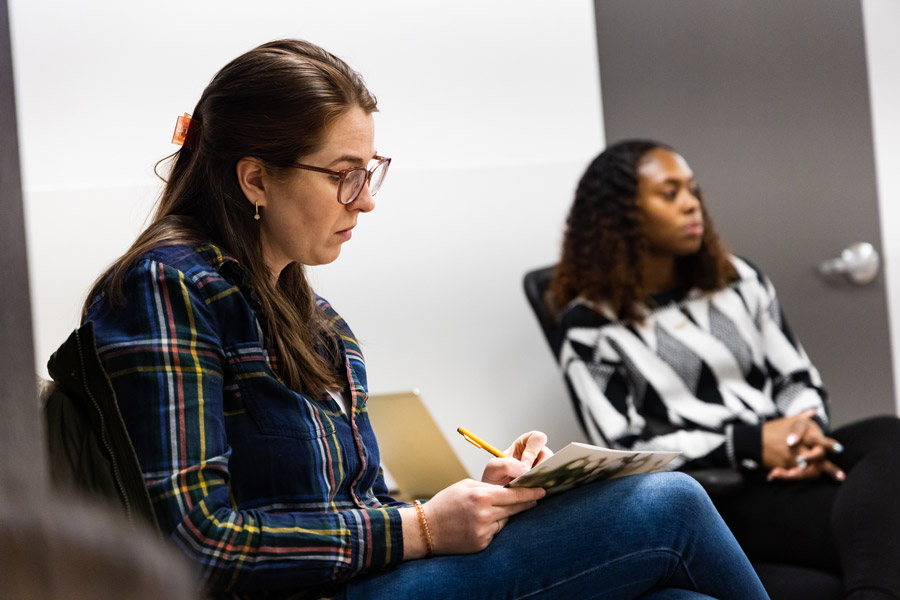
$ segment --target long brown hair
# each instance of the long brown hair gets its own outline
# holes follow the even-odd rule
[[[283,270],[276,284],[272,280],[264,260],[253,206],[245,197],[237,180],[236,165],[244,157],[256,157],[275,173],[319,148],[329,124],[355,106],[369,113],[377,111],[376,99],[367,89],[361,77],[344,62],[313,43],[297,40],[280,40],[264,44],[236,58],[219,71],[205,89],[192,114],[193,120],[185,146],[172,155],[170,172],[150,225],[141,233],[130,249],[96,280],[87,297],[83,315],[97,295],[104,292],[111,303],[124,303],[123,282],[129,267],[146,251],[172,244],[217,244],[234,257],[245,269],[268,324],[268,332],[279,355],[279,374],[290,388],[318,398],[328,389],[340,389],[334,367],[337,350],[333,335],[315,303],[315,297],[307,281],[303,266],[294,262]],[[330,358],[322,357],[315,348],[326,348]]]
[[[567,221],[561,257],[550,284],[549,299],[557,313],[577,296],[611,308],[618,319],[630,323],[641,322],[646,314],[647,296],[641,276],[641,261],[647,250],[640,213],[636,203],[639,182],[638,169],[640,162],[647,153],[656,149],[674,150],[662,143],[648,140],[627,140],[612,145],[593,160],[580,180]],[[675,260],[676,275],[681,285],[708,291],[720,289],[738,276],[714,228],[701,193],[697,192],[703,210],[704,234],[699,252]]]

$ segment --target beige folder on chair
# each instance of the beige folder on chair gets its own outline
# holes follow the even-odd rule
[[[382,464],[397,487],[391,494],[398,500],[427,499],[451,484],[469,477],[468,472],[433,419],[416,391],[370,395],[367,401],[367,410],[379,443]]]

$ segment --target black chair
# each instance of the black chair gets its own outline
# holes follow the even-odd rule
[[[754,567],[772,600],[839,600],[842,596],[842,580],[838,577],[823,571],[790,565],[770,563],[754,563]],[[526,297],[536,317],[555,360],[557,360],[563,340],[563,335],[549,307],[546,297],[555,266],[551,265],[529,271],[524,276],[524,288]],[[736,469],[710,469],[688,470],[684,472],[696,479],[712,498],[739,492],[743,486],[743,476]],[[567,388],[582,430],[587,434],[587,430],[573,389],[566,379]]]

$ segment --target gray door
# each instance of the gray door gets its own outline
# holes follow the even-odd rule
[[[857,1],[783,0],[724,1],[720,0],[595,0],[604,120],[607,142],[634,137],[648,137],[672,144],[692,164],[719,232],[734,252],[756,262],[774,282],[792,328],[819,369],[830,392],[834,423],[841,424],[864,416],[894,412],[892,369],[884,280],[880,273],[872,283],[860,287],[842,278],[824,278],[817,266],[854,242],[868,242],[881,250],[861,3]]]

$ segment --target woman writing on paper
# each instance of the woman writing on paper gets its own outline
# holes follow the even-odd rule
[[[464,480],[445,489],[425,504],[406,505],[389,499],[379,465],[379,451],[366,412],[367,385],[364,358],[353,333],[332,306],[309,288],[303,266],[334,262],[362,216],[371,211],[391,161],[376,150],[373,117],[377,104],[358,74],[325,50],[303,41],[285,40],[264,44],[231,61],[208,84],[184,129],[184,146],[175,154],[156,215],[131,249],[98,279],[87,301],[83,319],[94,323],[99,353],[136,451],[162,532],[195,563],[212,594],[222,598],[429,598],[447,596],[474,598],[765,598],[758,579],[703,491],[679,473],[635,476],[542,500],[543,489],[505,489],[505,484],[550,454],[543,433],[522,434],[506,451],[510,458],[496,458],[487,463],[482,481]]]
[[[751,559],[814,567],[842,574],[849,599],[900,598],[900,513],[895,505],[900,489],[900,420],[893,417],[871,419],[829,432],[826,398],[819,375],[788,327],[771,283],[753,264],[727,253],[716,235],[693,173],[683,157],[661,143],[637,140],[612,145],[593,161],[581,179],[568,219],[562,255],[550,286],[550,296],[557,309],[563,338],[559,361],[581,406],[583,421],[594,442],[629,449],[680,450],[683,454],[672,466],[691,467],[732,466],[745,472],[744,490],[717,500],[722,514]]]

